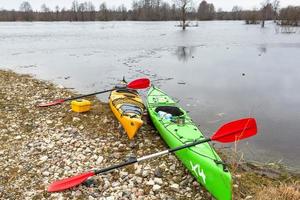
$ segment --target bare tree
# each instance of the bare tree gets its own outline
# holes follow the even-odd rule
[[[19,11],[20,10],[22,12],[32,12],[32,8],[29,2],[25,1],[21,3]]]
[[[41,12],[50,12],[50,8],[49,7],[48,8],[46,4],[42,4],[41,7]]]
[[[79,6],[78,1],[74,0],[72,3],[71,9],[72,15],[70,20],[73,21],[73,20],[78,21],[78,15],[77,17],[78,8]]]
[[[187,25],[187,12],[191,9],[192,5],[192,0],[174,0],[174,2],[176,5],[180,10],[180,18],[182,25],[182,29],[185,30]]]
[[[254,8],[252,9],[254,10],[249,11],[245,11],[244,16],[246,24],[258,24],[259,22],[259,15],[260,11],[258,11],[256,7]]]
[[[99,8],[100,20],[104,21],[108,21],[109,19],[109,10],[108,10],[105,2],[104,2],[100,4]]]
[[[279,0],[275,0],[272,2],[272,6],[274,11],[274,22],[276,22],[279,14],[278,11],[279,13],[280,1]]]
[[[21,3],[20,8],[21,13],[22,11],[23,17],[26,21],[32,21],[33,19],[33,13],[32,8],[29,2],[25,1]]]
[[[123,3],[122,5],[120,5],[117,9],[117,10],[120,14],[120,19],[123,20],[127,20],[128,16],[127,15],[127,9]]]
[[[42,4],[41,7],[41,13],[39,13],[39,20],[46,21],[50,21],[51,19],[51,11],[49,7],[48,8],[46,4]]]
[[[198,16],[199,20],[210,20],[214,19],[215,13],[215,9],[213,4],[212,3],[208,3],[204,0],[199,4],[198,11]]]
[[[241,20],[242,7],[236,6],[235,5],[232,9],[232,16],[233,20]]]
[[[270,0],[265,0],[261,3],[262,7],[261,12],[261,16],[262,20],[261,27],[264,28],[265,24],[265,20],[267,20],[271,18],[272,18],[273,12],[272,3],[271,5]]]
[[[279,17],[281,21],[280,24],[283,26],[299,26],[300,24],[300,6],[289,6],[285,8],[281,8]]]
[[[87,4],[87,10],[89,14],[89,21],[95,21],[96,17],[96,11],[95,7],[91,1],[90,0]]]

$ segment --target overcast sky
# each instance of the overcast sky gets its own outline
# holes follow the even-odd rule
[[[212,3],[215,5],[216,10],[220,8],[224,10],[231,10],[234,5],[236,5],[240,6],[244,9],[251,9],[255,7],[260,7],[260,2],[264,1],[262,0],[207,0],[207,2]],[[66,8],[70,8],[73,0],[27,0],[32,6],[34,10],[39,10],[42,4],[44,3],[49,6],[52,10],[57,4],[61,8],[65,7]],[[93,2],[97,9],[100,4],[100,3],[105,2],[109,8],[116,7],[122,4],[124,4],[128,9],[131,8],[132,2],[132,0],[78,0],[78,2],[91,1]],[[25,0],[0,0],[0,9],[15,9],[15,10],[19,9],[19,5]],[[296,5],[300,6],[300,0],[280,0],[280,4],[282,8],[288,5]],[[194,5],[197,6],[201,0],[194,0]],[[172,0],[164,0],[172,4],[173,0]]]

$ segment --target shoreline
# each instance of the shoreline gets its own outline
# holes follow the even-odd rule
[[[93,178],[95,184],[90,187],[83,186],[61,193],[47,193],[45,189],[52,181],[76,174],[94,168],[100,168],[122,161],[132,155],[140,156],[163,150],[167,148],[153,127],[146,123],[134,139],[130,142],[111,112],[108,105],[94,98],[89,98],[92,102],[92,110],[87,113],[81,114],[71,112],[69,103],[58,106],[44,109],[34,107],[37,103],[75,95],[71,90],[60,88],[49,82],[37,80],[28,75],[20,75],[10,71],[0,70],[0,106],[1,110],[0,117],[0,178],[0,197],[6,199],[42,199],[55,198],[100,199],[105,197],[109,199],[165,199],[169,198],[178,199],[211,199],[210,195],[195,180],[187,171],[174,155],[166,156],[117,170],[107,174]],[[290,199],[299,197],[299,174],[293,174],[277,166],[268,167],[247,163],[237,164],[233,162],[229,166],[233,179],[234,199],[258,199],[261,191],[271,191],[272,187],[277,194],[282,193],[282,187],[291,189]],[[220,156],[226,161],[230,156],[221,152]]]

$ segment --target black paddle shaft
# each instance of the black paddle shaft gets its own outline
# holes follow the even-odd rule
[[[108,89],[110,90],[106,90],[99,92],[97,92],[89,94],[79,96],[75,97],[72,97],[64,99],[66,101],[74,100],[77,99],[86,97],[95,95],[104,93],[109,92],[115,90],[113,89]]]
[[[119,168],[129,165],[145,160],[156,157],[160,156],[174,152],[187,148],[198,145],[198,144],[205,143],[211,141],[210,137],[205,139],[201,140],[186,144],[182,146],[174,147],[176,148],[169,149],[156,153],[145,156],[138,158],[130,158],[128,161],[111,166],[103,169],[95,170],[94,173],[97,174],[105,173],[106,172]]]
[[[104,173],[112,170],[120,168],[124,166],[130,165],[136,163],[137,161],[138,163],[137,158],[130,158],[128,161],[118,164],[102,169],[96,170],[94,171],[95,175],[98,174]]]
[[[112,91],[116,89],[125,89],[127,88],[126,85],[118,85],[116,86],[112,89],[102,91],[88,94],[75,97],[72,97],[64,99],[64,101],[68,101],[81,98],[95,95],[104,93]]]

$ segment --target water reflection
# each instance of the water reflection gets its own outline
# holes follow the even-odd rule
[[[258,49],[261,54],[265,54],[267,51],[267,46],[265,45],[261,45]]]
[[[189,59],[194,58],[193,55],[195,52],[196,48],[193,46],[188,46],[190,47],[184,46],[179,46],[176,51],[175,53],[177,56],[178,60],[182,61],[187,62]]]

